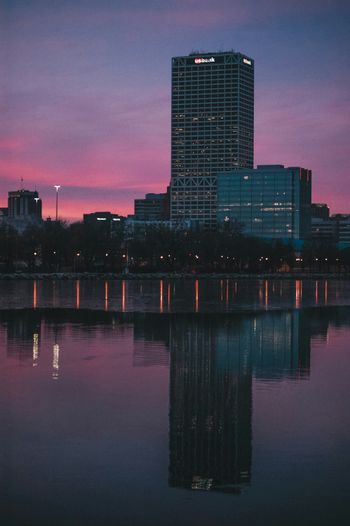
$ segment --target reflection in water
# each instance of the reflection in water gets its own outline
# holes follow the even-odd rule
[[[265,310],[279,308],[302,308],[310,306],[345,305],[350,294],[350,281],[324,280],[248,280],[220,279],[205,280],[192,279],[174,280],[169,279],[153,280],[126,280],[104,281],[102,286],[98,283],[82,280],[17,282],[11,283],[1,282],[0,308],[42,308],[84,308],[99,309],[123,312],[214,312],[233,312],[251,310]]]
[[[279,382],[286,379],[294,381],[308,380],[310,375],[310,342],[313,337],[327,338],[330,322],[337,326],[349,323],[349,308],[335,308],[320,310],[294,310],[224,315],[180,314],[160,316],[156,314],[118,314],[77,310],[43,311],[39,309],[29,311],[0,313],[0,337],[7,342],[7,357],[37,365],[41,359],[38,347],[44,333],[46,350],[51,348],[50,373],[55,381],[61,372],[60,353],[67,330],[84,331],[85,337],[94,337],[97,329],[100,340],[109,331],[120,336],[132,326],[133,344],[132,366],[137,367],[170,366],[169,441],[169,486],[174,487],[239,493],[251,483],[253,442],[252,427],[253,395],[252,382]]]
[[[126,308],[126,282],[124,279],[122,282],[122,290],[121,294],[122,300],[121,308],[122,312],[125,312]]]
[[[350,427],[348,414],[350,307],[343,307],[240,313],[202,314],[202,306],[206,299],[206,287],[200,282],[200,313],[159,314],[155,313],[116,313],[110,310],[113,294],[120,310],[121,284],[114,288],[109,281],[108,313],[103,310],[104,283],[100,281],[94,291],[101,296],[101,310],[32,308],[32,283],[27,284],[31,310],[0,311],[0,442],[2,446],[1,465],[5,502],[1,515],[4,524],[86,524],[185,525],[280,524],[291,526],[303,524],[332,524],[348,507],[348,447]],[[159,283],[153,282],[154,302],[159,307]],[[294,305],[295,285],[285,284]],[[324,282],[319,280],[319,302],[323,302]],[[188,291],[189,304],[194,307],[192,281]],[[164,311],[167,311],[166,288],[168,283],[164,280]],[[245,496],[233,500],[218,492]],[[75,290],[72,286],[70,300],[75,307]],[[315,300],[315,286],[313,282],[309,292]],[[269,303],[274,292],[269,283]],[[247,286],[240,281],[239,294]],[[230,282],[230,301],[235,286]],[[255,292],[255,301],[259,303],[258,287]],[[220,298],[220,288],[216,288],[216,299]],[[313,369],[310,375],[310,348]],[[151,290],[148,283],[143,292]]]
[[[295,285],[295,307],[299,309],[301,305],[302,295],[302,284],[301,280],[296,280]]]
[[[76,283],[76,308],[79,309],[80,307],[80,280],[77,280]]]
[[[35,280],[33,283],[33,308],[35,309],[37,306],[37,283]]]
[[[105,309],[107,312],[108,308],[108,281],[105,281],[104,286],[104,291],[105,305]]]
[[[33,367],[38,365],[39,351],[39,334],[35,333],[33,335],[33,351],[32,355],[33,363]]]
[[[162,313],[163,313],[163,280],[160,280],[159,291],[159,312]]]
[[[167,302],[168,310],[170,313],[171,309],[171,286],[169,281],[167,288]]]
[[[169,485],[187,488],[213,490],[236,493],[251,480],[252,439],[251,421],[252,417],[252,378],[257,378],[276,381],[285,378],[308,378],[310,362],[310,336],[305,330],[301,311],[229,317],[223,321],[213,318],[190,319],[176,316],[171,322],[170,350],[171,354],[170,393],[170,454]]]
[[[171,332],[170,415],[170,452],[169,485],[196,489],[208,489],[236,492],[241,484],[250,482],[251,464],[251,410],[252,406],[251,373],[240,353],[233,349],[230,353],[225,345],[221,346],[220,337],[226,332],[216,331],[213,325],[206,320],[198,323],[181,318],[174,321]]]
[[[52,369],[53,367],[52,378],[55,380],[57,380],[59,375],[59,357],[60,349],[59,344],[55,343],[53,346],[53,352]]]

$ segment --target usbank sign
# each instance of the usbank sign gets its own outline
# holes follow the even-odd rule
[[[215,58],[213,57],[209,57],[211,58],[195,58],[194,61],[195,64],[207,63],[211,63],[215,62]]]

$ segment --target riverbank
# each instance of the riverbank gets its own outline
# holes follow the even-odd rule
[[[217,279],[251,280],[252,279],[297,280],[309,280],[327,279],[350,280],[350,272],[334,272],[330,273],[318,272],[269,273],[189,273],[179,272],[133,273],[92,273],[88,272],[78,273],[67,272],[61,273],[22,273],[6,273],[0,274],[0,281],[23,280],[115,280],[148,280],[171,279],[179,280],[180,279],[202,279],[206,280]]]

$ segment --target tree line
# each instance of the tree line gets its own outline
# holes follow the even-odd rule
[[[218,232],[172,230],[162,227],[149,227],[138,235],[131,237],[124,234],[122,228],[112,235],[98,226],[84,224],[80,222],[69,224],[59,221],[51,221],[39,226],[30,226],[22,234],[8,226],[0,226],[0,272],[27,271],[58,272],[121,272],[127,270],[133,272],[175,271],[182,272],[272,272],[300,270],[307,271],[350,271],[350,249],[339,250],[332,242],[310,240],[306,241],[301,251],[296,251],[292,245],[277,240],[272,242],[242,235],[239,231],[216,231]]]

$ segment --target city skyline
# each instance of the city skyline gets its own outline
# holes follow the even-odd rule
[[[273,0],[264,2],[186,1],[177,0],[164,6],[161,2],[62,1],[56,8],[51,2],[32,1],[27,7],[22,1],[0,2],[1,44],[0,65],[5,74],[3,85],[3,108],[0,129],[0,206],[6,206],[7,191],[19,189],[23,178],[25,188],[38,190],[44,202],[44,216],[55,216],[55,184],[62,184],[60,216],[69,219],[80,219],[84,213],[101,209],[122,214],[132,213],[133,201],[148,192],[164,192],[170,180],[170,120],[171,56],[186,55],[197,48],[210,52],[233,49],[253,57],[255,61],[255,164],[277,164],[308,166],[314,173],[313,202],[327,202],[333,212],[348,212],[349,187],[347,181],[348,69],[346,16],[349,9],[344,1],[286,2],[282,5]]]

